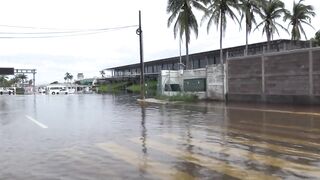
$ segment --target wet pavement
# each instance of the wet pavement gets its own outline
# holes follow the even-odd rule
[[[134,179],[312,179],[320,179],[320,108],[315,107],[270,105],[207,103],[203,102],[194,104],[164,105],[150,104],[143,108],[136,102],[137,96],[129,95],[71,95],[61,96],[32,95],[28,96],[0,96],[0,179],[27,180],[25,179],[40,180]]]

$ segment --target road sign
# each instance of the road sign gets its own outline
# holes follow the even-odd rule
[[[0,68],[0,75],[13,75],[14,73],[14,68]]]

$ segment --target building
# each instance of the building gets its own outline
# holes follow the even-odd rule
[[[146,77],[154,77],[158,76],[161,70],[179,70],[180,58],[178,55],[177,57],[173,57],[162,59],[150,61],[144,63],[144,71]],[[191,54],[189,56],[190,63],[188,69],[193,69],[204,68],[209,65],[218,64],[220,63],[220,50],[212,50],[214,51],[209,51]],[[267,52],[277,52],[310,47],[310,41],[298,41],[294,43],[290,40],[275,40],[270,42],[270,50]],[[138,64],[134,64],[104,69],[106,71],[110,71],[113,78],[132,78],[140,76],[140,63],[136,63]],[[235,57],[244,56],[245,46],[237,46],[223,49],[224,54],[224,58],[228,58]],[[266,51],[267,47],[267,42],[262,42],[260,43],[250,44],[248,47],[248,55],[256,55],[261,54]],[[182,64],[186,64],[185,56],[182,56]]]
[[[84,78],[84,74],[82,73],[78,73],[77,76],[77,80],[83,80]]]

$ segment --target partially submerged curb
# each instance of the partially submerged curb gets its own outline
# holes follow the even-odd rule
[[[147,103],[162,104],[172,104],[181,103],[181,101],[175,101],[161,100],[153,98],[148,98],[144,99],[138,99],[136,100],[140,103]]]

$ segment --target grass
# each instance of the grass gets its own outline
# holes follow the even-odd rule
[[[98,89],[98,93],[112,93],[119,92],[127,90],[132,92],[135,93],[140,93],[140,84],[135,84],[129,85],[129,83],[127,82],[120,82],[116,83],[113,83],[100,85]],[[157,88],[157,81],[148,81],[145,83],[146,85],[145,89],[148,94],[156,94]]]
[[[122,82],[120,83],[104,84],[99,86],[98,91],[98,93],[105,93],[114,92],[118,92],[122,90],[126,90],[125,89],[128,84],[127,82]]]
[[[145,89],[146,91],[151,92],[156,92],[157,88],[157,81],[148,81],[144,84],[146,84]],[[140,93],[141,91],[140,84],[133,84],[129,86],[128,85],[127,90],[128,90],[135,93]]]

